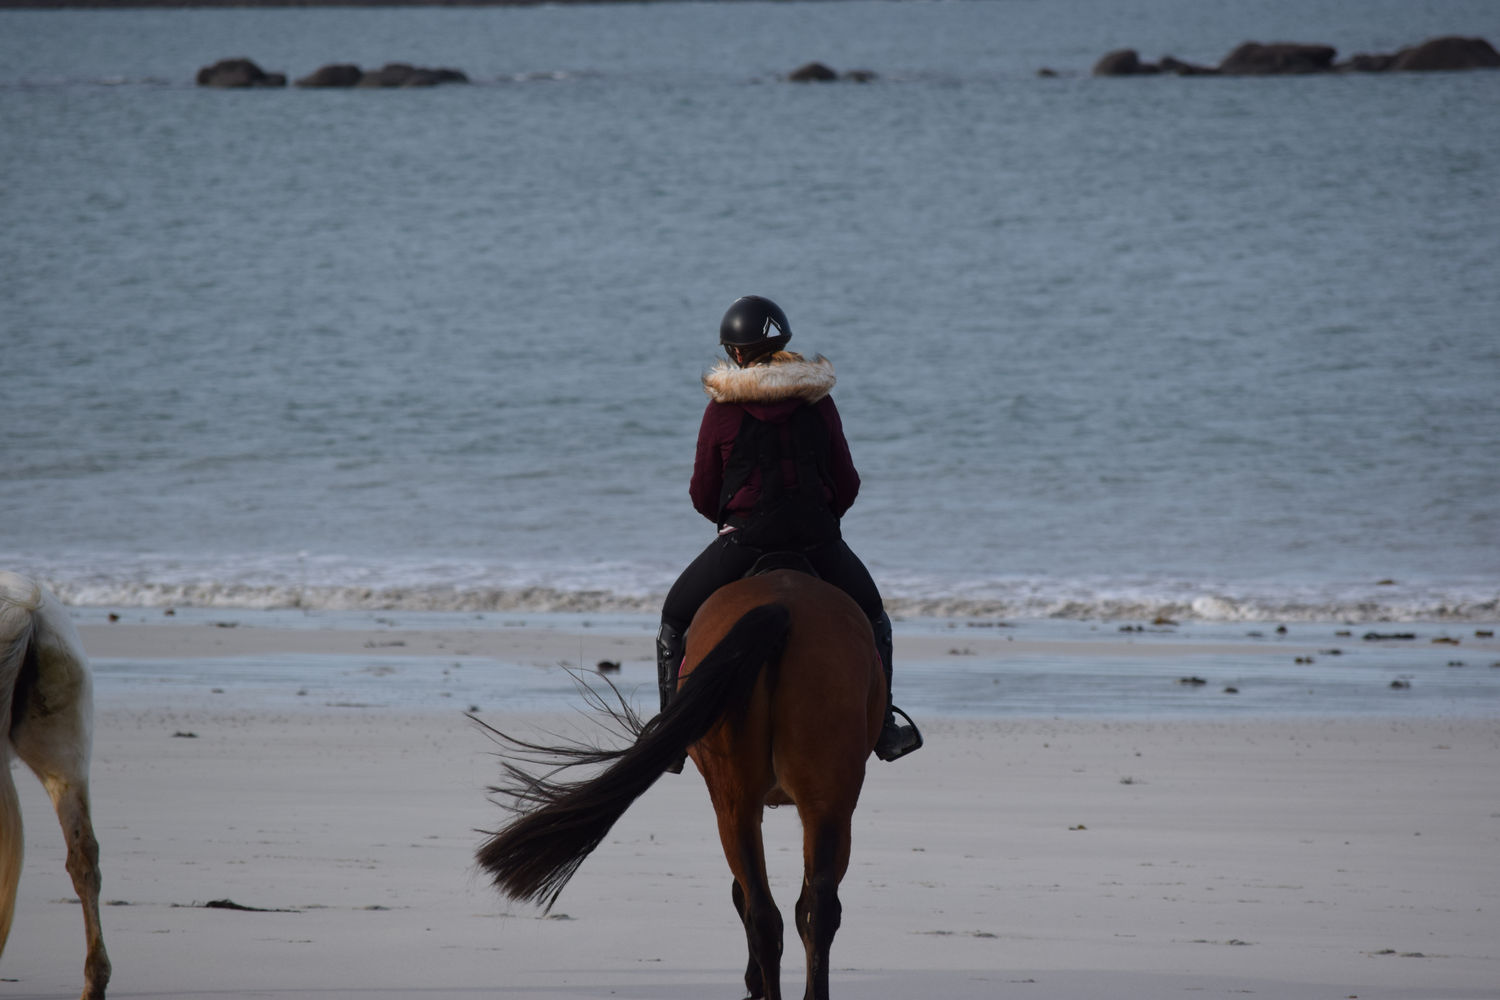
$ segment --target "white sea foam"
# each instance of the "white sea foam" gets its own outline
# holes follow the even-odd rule
[[[1013,581],[984,590],[969,585],[961,592],[886,590],[887,610],[899,618],[1243,622],[1494,622],[1500,619],[1500,594],[1479,584],[1463,591],[1377,585],[1366,588],[1303,589],[1296,592],[1264,588],[1184,596],[1187,585],[1173,580],[1154,587],[1137,579],[1115,589],[1100,581]],[[45,568],[22,567],[40,576],[67,603],[88,607],[183,607],[349,611],[388,610],[448,612],[531,611],[536,612],[657,613],[666,586],[651,587],[640,580],[615,580],[592,586],[571,586],[550,582],[485,582],[471,566],[462,575],[468,579],[433,581],[434,568],[425,568],[421,579],[331,583],[260,579],[156,578],[137,573],[125,576],[96,573],[76,576],[46,572]],[[343,575],[358,575],[345,566]]]

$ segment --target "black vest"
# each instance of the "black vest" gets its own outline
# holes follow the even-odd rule
[[[807,549],[840,537],[839,519],[829,508],[823,492],[832,484],[828,469],[829,441],[827,427],[813,405],[800,406],[785,424],[763,422],[746,411],[725,467],[717,520],[722,529],[727,522],[729,501],[750,481],[753,471],[760,470],[760,496],[750,512],[735,515],[735,540],[762,549]],[[790,458],[796,471],[796,483],[787,483],[783,463]]]

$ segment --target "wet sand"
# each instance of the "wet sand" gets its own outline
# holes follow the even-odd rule
[[[1494,719],[1140,723],[927,719],[928,747],[897,764],[872,762],[856,824],[853,863],[842,890],[845,917],[834,951],[834,997],[1022,997],[1031,1000],[1246,995],[1293,998],[1500,998],[1500,726]],[[706,794],[694,769],[658,781],[585,864],[550,915],[502,900],[472,868],[472,850],[506,815],[485,796],[496,771],[492,744],[461,714],[370,708],[291,710],[186,702],[152,708],[99,706],[94,766],[95,814],[103,856],[106,939],[116,968],[111,997],[319,998],[690,998],[740,996],[745,951]],[[28,853],[12,938],[0,966],[0,995],[22,998],[75,996],[81,982],[82,926],[62,864],[62,842],[38,782],[19,772]],[[265,652],[312,643],[353,643],[350,655],[369,655],[361,633],[117,626],[83,629],[94,656],[187,656],[175,643],[219,642]],[[773,885],[788,920],[800,877],[796,815],[782,808],[766,817]],[[579,718],[486,713],[486,720],[509,730],[576,728]],[[801,994],[801,950],[790,936],[782,979],[790,995]],[[463,637],[415,631],[402,651],[410,655]],[[255,910],[207,908],[220,899]],[[518,641],[497,631],[482,641]]]

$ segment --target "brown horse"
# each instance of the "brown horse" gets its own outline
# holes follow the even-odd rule
[[[796,927],[806,949],[806,1000],[828,998],[829,949],[842,918],[837,889],[850,861],[851,822],[865,774],[865,764],[880,731],[887,696],[881,663],[867,617],[844,592],[804,572],[781,568],[728,584],[707,600],[688,629],[678,691],[665,712],[644,725],[628,708],[614,713],[636,737],[621,750],[542,746],[499,735],[522,752],[514,758],[541,765],[609,764],[597,777],[574,783],[558,783],[507,764],[510,785],[493,790],[513,796],[518,816],[477,852],[478,862],[509,897],[552,904],[570,877],[616,821],[686,748],[707,782],[726,859],[734,877],[732,896],[747,936],[750,957],[744,980],[750,996],[779,1000],[783,921],[769,889],[761,830],[765,805],[795,804],[803,827],[803,886],[796,907]]]
[[[4,727],[0,742],[0,954],[4,951],[12,920],[24,846],[18,796],[11,773],[12,750],[36,772],[52,800],[67,842],[66,866],[82,904],[87,946],[83,1000],[103,1000],[111,970],[100,931],[98,850],[90,815],[88,778],[92,725],[91,680],[86,661],[66,610],[49,592],[25,577],[0,570],[0,726]]]

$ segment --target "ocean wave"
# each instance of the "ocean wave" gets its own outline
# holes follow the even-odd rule
[[[1177,593],[1152,593],[1137,586],[1131,593],[1100,593],[1054,586],[1050,592],[1010,597],[887,593],[886,608],[897,619],[1037,620],[1180,621],[1267,623],[1329,621],[1355,623],[1425,621],[1448,622],[1492,622],[1500,620],[1500,595],[1397,591],[1387,594],[1277,596],[1216,594],[1185,597]],[[185,607],[351,611],[595,613],[656,614],[663,594],[602,589],[572,589],[550,586],[454,586],[440,585],[378,586],[266,584],[239,582],[154,582],[59,579],[45,581],[65,603],[85,607]]]
[[[1500,598],[1461,600],[1433,596],[1425,599],[1296,601],[1261,598],[1202,597],[1187,602],[1166,598],[1130,597],[1083,599],[1054,598],[1013,601],[1002,600],[894,598],[885,603],[893,616],[910,618],[1103,620],[1107,621],[1236,622],[1252,623],[1317,622],[1371,623],[1382,622],[1493,622],[1500,618]]]

